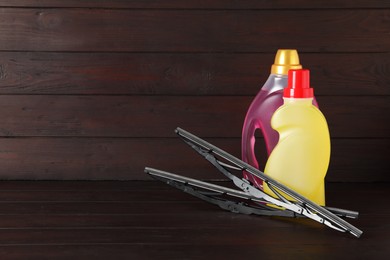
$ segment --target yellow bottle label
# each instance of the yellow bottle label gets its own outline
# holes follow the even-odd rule
[[[316,107],[312,105],[312,98],[284,98],[284,105],[279,108],[274,114],[271,120],[271,125],[279,134],[279,141],[268,159],[264,172],[271,177],[302,195],[312,201],[320,205],[325,205],[325,196],[324,179],[329,165],[330,155],[330,137],[327,123],[323,114]],[[276,195],[264,183],[264,191],[274,196]]]

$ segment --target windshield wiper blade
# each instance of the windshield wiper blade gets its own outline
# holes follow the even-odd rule
[[[280,209],[268,206],[268,202],[249,195],[247,193],[222,186],[179,175],[173,173],[152,168],[146,167],[144,171],[155,179],[165,183],[182,191],[205,201],[218,206],[223,209],[236,213],[260,215],[265,216],[299,217],[304,217],[303,215],[299,215],[292,211]],[[324,207],[333,213],[341,217],[356,218],[358,217],[358,212],[349,210],[330,207]]]
[[[245,193],[244,192],[213,184],[164,171],[152,168],[146,167],[145,172],[154,178],[180,190],[207,202],[218,206],[223,209],[236,213],[247,214],[251,214],[267,216],[298,217],[293,211],[279,210],[266,205],[266,201],[260,200]]]
[[[252,166],[246,163],[217,147],[194,135],[178,127],[175,131],[186,143],[211,163],[227,177],[232,180],[234,184],[245,192],[254,197],[265,200],[272,204],[305,216],[339,231],[347,232],[359,238],[364,232],[342,219],[325,208],[320,206],[291,189],[275,180]],[[232,165],[232,167],[246,172],[263,180],[277,196],[279,198],[275,198],[254,187],[250,182],[245,179],[241,179],[228,171],[226,165]],[[284,194],[294,199],[294,201],[288,201]],[[227,163],[221,161],[224,159]]]

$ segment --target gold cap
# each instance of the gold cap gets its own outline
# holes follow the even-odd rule
[[[271,74],[279,74],[288,75],[288,70],[293,69],[302,69],[302,67],[300,64],[299,58],[297,50],[293,49],[279,49],[276,54],[274,63],[271,68]]]

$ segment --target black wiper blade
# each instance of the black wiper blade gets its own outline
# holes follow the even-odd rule
[[[304,216],[299,215],[292,211],[279,209],[273,207],[267,206],[268,202],[249,195],[247,193],[222,186],[217,185],[191,178],[156,169],[152,168],[146,167],[144,171],[155,179],[165,183],[182,191],[205,201],[218,206],[226,210],[236,213],[261,215],[266,216],[300,217]],[[324,207],[328,210],[341,217],[356,218],[358,217],[358,212],[349,210],[330,207]],[[230,200],[225,197],[231,198]]]
[[[363,232],[327,209],[320,206],[282,184],[250,165],[217,147],[178,127],[175,131],[184,141],[211,163],[226,176],[233,181],[235,185],[251,195],[255,197],[264,199],[275,205],[280,206],[324,224],[334,229],[344,232],[348,232],[356,237],[360,237]],[[244,179],[241,179],[230,173],[224,165],[233,164],[233,166],[257,177],[263,180],[278,196],[278,198],[274,198],[259,190]],[[288,201],[283,194],[285,194],[294,199],[296,201]],[[216,157],[224,159],[227,163],[221,163]]]
[[[297,216],[294,212],[285,210],[280,210],[267,206],[265,201],[260,200],[245,193],[244,192],[213,184],[201,181],[187,177],[156,169],[146,167],[145,172],[154,178],[180,190],[207,202],[218,206],[223,209],[236,213],[247,214],[252,214],[266,216],[296,217]]]

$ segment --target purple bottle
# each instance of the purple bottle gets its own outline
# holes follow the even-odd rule
[[[270,154],[278,142],[279,137],[278,132],[273,129],[270,124],[271,118],[274,113],[283,103],[283,89],[287,86],[288,70],[291,69],[302,69],[297,51],[292,49],[279,49],[276,54],[274,63],[271,68],[271,73],[264,85],[251,104],[246,115],[242,131],[242,160],[258,169],[259,169],[259,164],[256,158],[254,149],[255,143],[255,131],[260,128],[265,141],[268,155]],[[249,174],[244,171],[243,174],[245,178],[261,189],[263,189],[262,180]]]

